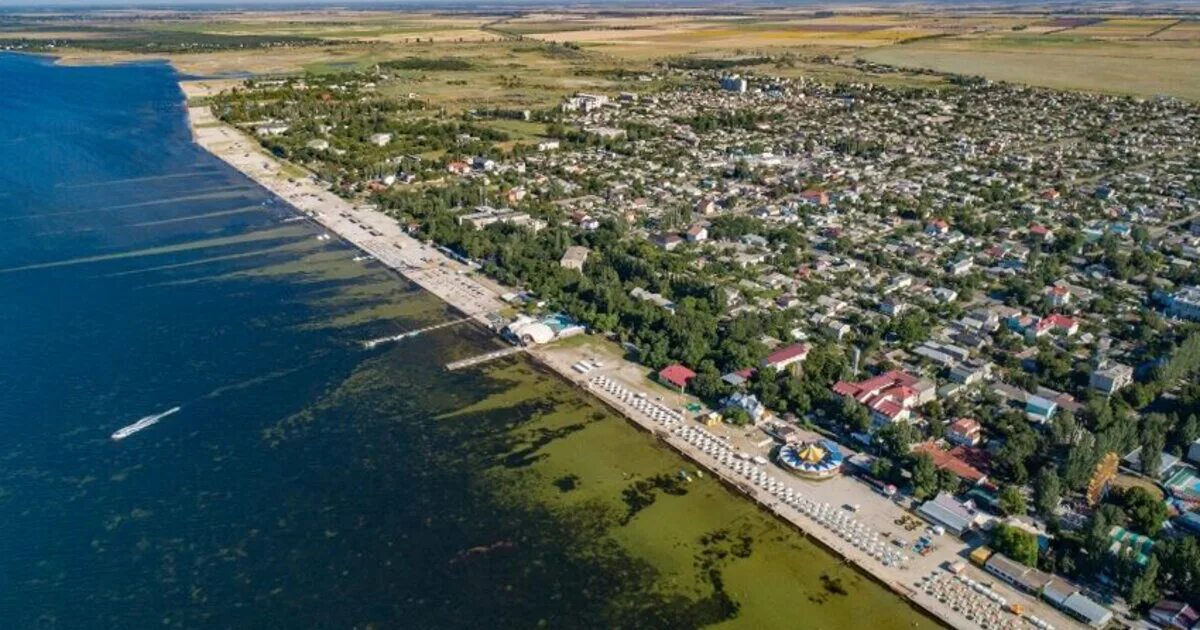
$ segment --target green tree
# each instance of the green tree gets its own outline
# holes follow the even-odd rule
[[[1189,601],[1200,601],[1200,541],[1190,535],[1177,539],[1160,540],[1155,547],[1155,555],[1161,562],[1161,569],[1158,576],[1159,584],[1163,589],[1177,593]]]
[[[1160,596],[1158,584],[1160,569],[1160,561],[1152,555],[1143,569],[1131,580],[1126,594],[1126,598],[1130,606],[1136,609],[1144,611],[1159,600]]]
[[[841,416],[844,423],[851,427],[854,431],[863,432],[867,430],[870,425],[870,417],[867,407],[848,397],[843,399],[841,407]]]
[[[914,492],[914,496],[918,499],[924,500],[936,494],[939,488],[939,479],[938,472],[930,456],[925,453],[921,453],[914,459],[911,472]]]
[[[1022,529],[1002,524],[996,527],[993,533],[992,544],[993,549],[1004,554],[1014,560],[1028,566],[1036,566],[1038,558],[1038,548],[1036,536]]]
[[[916,438],[916,430],[906,422],[895,422],[887,425],[878,430],[875,434],[876,439],[880,447],[882,454],[893,459],[902,460],[908,456],[912,444]]]
[[[1162,527],[1168,516],[1168,509],[1163,501],[1147,490],[1141,487],[1135,486],[1124,490],[1121,495],[1121,501],[1124,512],[1129,517],[1132,528],[1147,536],[1154,537],[1161,531]]]
[[[1165,447],[1165,435],[1157,431],[1150,431],[1143,435],[1140,454],[1141,472],[1152,479],[1157,479],[1159,470],[1162,464],[1162,454]]]
[[[1034,487],[1034,506],[1038,514],[1045,518],[1049,518],[1053,516],[1061,500],[1062,484],[1058,475],[1052,467],[1044,467],[1035,478]]]
[[[1026,500],[1019,487],[1012,485],[1007,485],[999,492],[999,504],[1000,508],[1005,514],[1010,516],[1019,515],[1024,515],[1027,510]]]

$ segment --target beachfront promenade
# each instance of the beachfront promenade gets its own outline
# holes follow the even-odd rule
[[[505,292],[498,286],[473,274],[472,269],[404,232],[396,221],[382,212],[355,206],[322,187],[308,175],[289,177],[285,166],[263,150],[258,142],[236,129],[218,122],[207,107],[191,107],[188,112],[195,141],[201,146],[309,216],[318,223],[485,326],[493,324],[489,316],[507,306],[499,296]]]
[[[570,381],[599,397],[606,404],[780,517],[953,627],[981,627],[979,618],[967,619],[965,600],[977,605],[972,592],[955,599],[927,586],[926,576],[943,574],[948,564],[965,560],[966,545],[948,536],[936,537],[936,550],[924,557],[888,543],[887,555],[874,548],[865,548],[838,532],[850,526],[875,536],[884,532],[907,535],[909,548],[921,531],[905,532],[894,524],[907,510],[850,477],[820,482],[801,481],[773,465],[739,470],[731,467],[728,453],[704,446],[705,435],[724,434],[721,438],[739,452],[753,452],[753,446],[738,444],[748,439],[728,426],[696,432],[700,425],[681,418],[668,426],[661,419],[675,417],[690,397],[673,396],[670,404],[652,405],[614,393],[622,390],[598,386],[600,374],[630,391],[644,390],[644,368],[617,357],[606,357],[607,368],[583,376],[570,367],[581,358],[578,349],[535,348],[529,355]],[[307,175],[287,176],[288,168],[260,148],[256,140],[218,121],[206,107],[192,107],[187,111],[197,143],[338,235],[484,325],[492,325],[489,316],[506,306],[500,296],[510,290],[471,273],[471,268],[405,233],[395,220],[376,210],[359,208],[329,192]],[[1058,629],[1084,627],[1031,597],[1019,594],[995,578],[969,566],[967,575],[990,585],[1010,603],[1015,602]],[[1008,613],[1001,614],[1002,623],[989,623],[988,627],[1015,629],[1034,626]],[[884,564],[877,556],[888,558],[901,554],[908,558],[902,563]],[[859,505],[855,513],[833,514],[845,504]],[[805,511],[821,505],[818,518]],[[990,603],[984,598],[977,606],[985,610]]]
[[[934,550],[924,557],[912,552],[912,544],[927,531],[924,525],[910,532],[895,523],[904,516],[916,518],[907,509],[882,495],[863,482],[843,476],[823,481],[807,481],[791,475],[773,463],[759,466],[734,454],[767,455],[743,429],[723,425],[706,429],[677,411],[695,400],[682,394],[667,393],[661,388],[645,381],[643,367],[626,365],[618,357],[603,356],[603,367],[581,374],[570,367],[582,358],[578,352],[550,347],[533,349],[530,354],[667,444],[778,516],[946,623],[957,628],[984,627],[978,613],[967,619],[968,606],[960,603],[958,612],[952,597],[943,602],[943,592],[926,581],[927,576],[941,576],[940,582],[948,578],[947,567],[958,562],[967,563],[968,545],[948,535],[934,536]],[[1007,602],[1020,604],[1026,612],[1060,630],[1086,627],[1032,596],[1022,593],[970,564],[964,575],[989,586]],[[998,612],[999,623],[987,622],[987,628],[1035,628],[1033,624],[1001,609],[997,603],[973,592],[971,597],[985,613]],[[883,540],[883,549],[854,544],[856,538],[867,541]],[[875,555],[882,550],[884,560],[900,553],[906,560],[886,564]],[[892,542],[903,538],[905,550]],[[845,529],[854,533],[844,537]],[[854,512],[843,506],[855,506]]]

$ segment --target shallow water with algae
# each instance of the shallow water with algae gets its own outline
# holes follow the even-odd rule
[[[336,240],[318,239],[323,231],[190,142],[175,74],[164,64],[64,68],[41,58],[0,54],[0,76],[10,88],[0,94],[0,327],[0,628],[531,628],[659,627],[904,628],[934,625],[898,599],[710,479],[683,480],[678,471],[693,467],[569,385],[523,359],[509,359],[478,370],[446,373],[443,364],[497,346],[488,332],[462,325],[368,352],[358,342],[456,317],[447,306]],[[115,429],[179,405],[180,411],[119,442],[108,437]]]

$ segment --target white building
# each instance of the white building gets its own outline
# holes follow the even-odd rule
[[[1193,286],[1191,287],[1185,287],[1171,296],[1167,306],[1167,313],[1172,316],[1192,320],[1200,320],[1200,287]]]
[[[1131,367],[1116,362],[1104,361],[1095,368],[1089,378],[1089,386],[1093,389],[1110,395],[1132,383],[1133,371]]]
[[[577,246],[569,246],[560,260],[561,267],[578,271],[582,271],[584,265],[589,255],[590,251],[587,247]]]

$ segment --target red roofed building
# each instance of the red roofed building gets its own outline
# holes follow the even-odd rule
[[[809,203],[823,206],[828,205],[829,201],[828,195],[825,191],[810,189],[802,192],[798,195],[801,199]]]
[[[766,357],[762,363],[763,367],[772,367],[778,370],[782,370],[792,368],[794,372],[806,358],[810,350],[809,346],[802,344],[793,344],[780,349],[773,352]]]
[[[1039,321],[1026,331],[1027,335],[1031,335],[1036,338],[1041,336],[1053,330],[1069,337],[1078,332],[1078,322],[1073,318],[1059,314],[1051,314]]]
[[[472,170],[470,164],[464,161],[451,161],[447,167],[448,171],[455,174],[462,175],[468,173]]]
[[[1031,238],[1037,241],[1049,241],[1053,240],[1053,234],[1050,229],[1040,224],[1035,223],[1029,226],[1029,233]]]
[[[914,454],[924,453],[929,455],[934,465],[940,470],[947,470],[970,485],[976,485],[984,483],[987,479],[987,475],[976,466],[986,463],[986,456],[981,450],[962,446],[957,446],[949,451],[944,451],[932,442],[925,442],[915,446],[913,450]]]
[[[949,225],[945,220],[937,219],[927,224],[925,228],[925,233],[931,235],[943,235],[949,232]]]
[[[1070,302],[1071,297],[1071,293],[1068,288],[1061,286],[1051,286],[1046,288],[1046,294],[1047,302],[1051,307],[1058,308],[1065,306]]]
[[[948,425],[945,435],[946,439],[952,443],[957,445],[968,446],[977,446],[981,440],[981,426],[979,422],[970,418],[961,418]]]
[[[856,382],[839,381],[832,388],[836,394],[853,399],[867,406],[871,411],[873,420],[878,424],[888,424],[901,421],[907,421],[911,416],[910,410],[934,399],[936,393],[934,384],[899,370],[893,370],[864,381]]]
[[[682,392],[686,387],[689,381],[695,377],[696,373],[690,369],[680,364],[672,364],[658,372],[658,380],[663,383],[674,387],[678,389]]]

